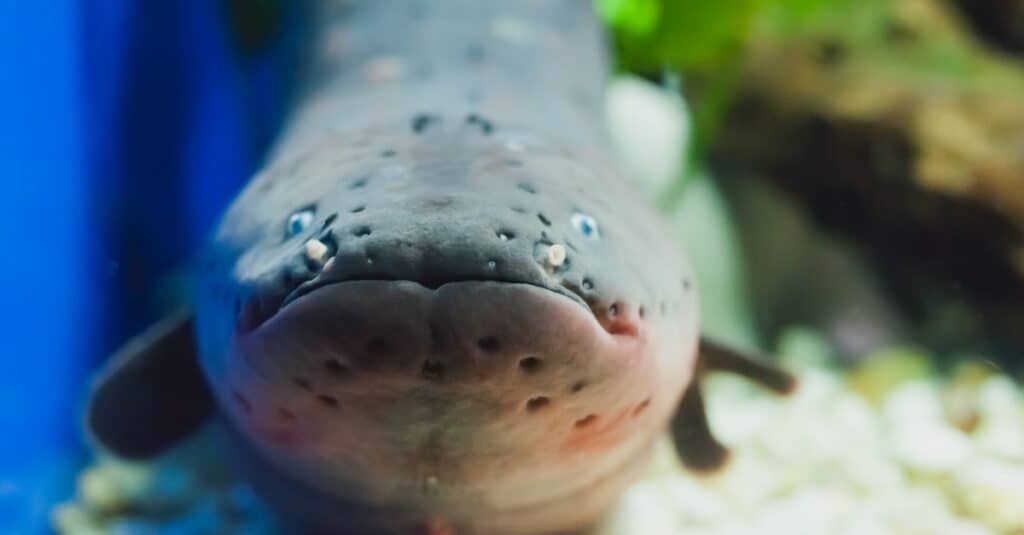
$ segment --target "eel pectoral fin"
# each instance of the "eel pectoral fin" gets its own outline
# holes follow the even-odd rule
[[[722,468],[729,459],[730,451],[714,437],[707,419],[701,388],[701,381],[706,373],[716,371],[736,373],[779,394],[788,394],[796,388],[796,380],[794,376],[765,362],[762,358],[752,356],[702,337],[700,344],[696,375],[685,391],[671,425],[671,429],[679,458],[687,468],[697,473],[709,473]]]
[[[696,377],[688,386],[681,400],[671,426],[671,431],[679,458],[687,468],[694,472],[703,473],[713,472],[723,467],[729,459],[730,451],[716,439],[712,433],[706,415],[700,382]]]
[[[767,363],[764,359],[721,344],[711,340],[703,336],[700,341],[698,364],[698,376],[702,376],[708,372],[716,371],[729,372],[740,375],[757,384],[781,394],[788,394],[795,389],[797,382],[794,376]]]
[[[133,459],[145,459],[156,455],[197,429],[214,409],[213,397],[200,369],[191,315],[178,314],[161,321],[121,347],[99,374],[93,385],[86,413],[87,430],[102,446],[117,456]]]

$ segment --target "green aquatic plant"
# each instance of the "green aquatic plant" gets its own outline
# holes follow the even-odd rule
[[[702,96],[692,108],[693,133],[687,151],[689,170],[660,196],[663,208],[672,208],[681,199],[681,188],[700,166],[707,146],[728,105],[737,77],[740,54],[754,18],[771,0],[739,0],[732,2],[719,2],[704,0],[596,0],[597,9],[612,33],[619,67],[625,70],[647,74],[670,73],[685,76],[698,75],[702,77]]]
[[[687,149],[688,172],[659,195],[663,209],[677,206],[687,180],[701,171],[739,92],[750,81],[744,79],[759,49],[787,43],[797,44],[796,50],[817,49],[825,61],[842,62],[854,71],[869,70],[884,85],[945,88],[988,87],[1019,88],[1019,76],[1008,66],[978,45],[958,24],[926,2],[892,2],[881,0],[744,0],[721,2],[712,0],[594,0],[597,10],[612,34],[619,69],[648,76],[679,80],[692,112],[693,131]]]
[[[728,2],[701,0],[597,0],[597,8],[607,25],[614,30],[619,61],[626,68],[647,71],[663,68],[686,69],[715,68],[730,60],[739,51],[757,14],[767,5],[777,0],[739,0]]]

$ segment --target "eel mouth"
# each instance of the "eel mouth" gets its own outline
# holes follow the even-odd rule
[[[444,281],[431,288],[416,280],[327,280],[295,290],[276,315],[255,331],[236,338],[228,359],[221,401],[239,424],[292,473],[381,502],[426,502],[437,505],[501,503],[508,510],[564,495],[593,482],[573,476],[585,470],[596,478],[615,472],[660,430],[671,409],[675,382],[686,378],[674,369],[660,370],[644,337],[622,337],[608,331],[579,300],[534,284],[496,280]],[[508,463],[515,461],[517,471],[508,471]]]
[[[298,275],[290,273],[283,286],[255,292],[240,308],[236,324],[237,331],[244,333],[255,330],[300,299],[336,285],[357,282],[408,283],[415,284],[429,290],[436,291],[451,284],[471,282],[485,282],[515,285],[524,285],[550,292],[568,299],[584,309],[600,322],[598,300],[594,296],[585,294],[583,289],[566,281],[559,281],[545,274],[530,278],[496,277],[482,278],[478,276],[434,276],[406,278],[371,272],[342,276],[331,276],[328,265],[318,272],[310,270]]]
[[[689,372],[687,360],[658,358],[667,333],[645,326],[658,319],[644,316],[642,305],[597,292],[578,271],[568,276],[568,263],[539,254],[498,255],[497,270],[485,255],[472,262],[460,261],[479,252],[469,249],[398,262],[383,254],[324,252],[325,262],[304,262],[302,276],[279,277],[275,295],[263,284],[248,302],[225,358],[218,394],[221,405],[260,448],[294,476],[377,503],[424,503],[431,507],[478,510],[500,504],[501,509],[514,510],[569,495],[617,471],[664,427]]]
[[[282,309],[298,299],[326,287],[347,282],[374,281],[406,282],[416,284],[430,290],[437,290],[449,284],[465,282],[489,282],[509,284],[522,284],[549,291],[570,299],[591,312],[591,309],[583,295],[569,286],[565,285],[550,286],[527,280],[517,280],[510,278],[489,278],[485,279],[473,277],[465,278],[450,277],[446,278],[406,279],[378,275],[369,274],[359,276],[339,278],[323,277],[318,277],[300,284],[286,296],[280,307]]]

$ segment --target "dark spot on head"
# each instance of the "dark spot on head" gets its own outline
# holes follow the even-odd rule
[[[666,304],[663,300],[659,305],[659,310],[662,315],[666,314],[667,312],[667,306]]]
[[[546,226],[551,226],[551,221],[542,213],[538,213],[537,215],[539,220]]]
[[[636,406],[633,411],[633,416],[637,416],[647,409],[651,401],[649,397],[643,401]]]
[[[536,194],[537,192],[535,188],[531,185],[527,183],[521,182],[516,186],[521,190],[531,194]]]
[[[412,131],[417,134],[421,133],[425,130],[432,124],[440,120],[438,117],[426,114],[418,114],[412,118]]]
[[[311,391],[311,386],[308,380],[301,378],[296,377],[292,378],[292,382],[296,385],[302,389],[307,391]]]
[[[439,195],[434,197],[428,198],[425,202],[428,207],[435,209],[444,209],[452,206],[455,202],[455,198],[450,195]]]
[[[598,417],[596,414],[588,414],[588,415],[576,421],[573,425],[577,428],[583,428],[591,425],[597,421]]]
[[[510,207],[510,210],[517,213],[525,214],[527,211],[525,208],[517,206],[512,206],[514,207]],[[522,187],[519,188],[522,189]]]
[[[348,375],[351,370],[344,364],[336,360],[333,359],[325,361],[324,365],[327,371],[332,375],[336,377],[343,377]]]
[[[682,286],[684,290],[689,290],[691,284],[689,280],[690,279],[683,278],[681,282]]]
[[[571,393],[575,393],[579,392],[585,388],[587,383],[583,380],[578,380],[571,385]]]
[[[423,362],[422,373],[424,377],[432,379],[440,377],[444,370],[444,364],[438,361],[429,359]]]
[[[366,177],[362,177],[352,182],[348,189],[357,189],[364,188],[368,183],[369,179]]]
[[[550,404],[550,398],[543,396],[538,396],[529,399],[526,404],[526,408],[529,412],[533,412],[543,408]]]
[[[237,391],[233,391],[233,396],[237,404],[247,413],[251,411],[251,406],[247,398]]]
[[[394,150],[392,149],[388,149],[381,152],[380,155],[383,158],[389,158],[393,157],[398,153]]]
[[[358,213],[362,212],[366,209],[365,205],[360,205],[355,207],[350,210],[351,213]]]
[[[478,340],[478,346],[481,350],[488,351],[494,351],[498,349],[499,343],[498,339],[492,336],[488,336]]]
[[[520,360],[519,365],[522,370],[526,372],[531,373],[539,370],[542,364],[542,360],[538,357],[534,356],[530,356]]]
[[[318,400],[325,405],[334,408],[339,405],[338,399],[334,397],[329,395],[323,394],[317,396]]]
[[[466,123],[472,125],[477,125],[484,135],[489,135],[494,131],[494,127],[492,122],[475,113],[471,113],[466,118]]]
[[[641,305],[639,308],[638,313],[640,318],[644,318],[646,314],[646,309],[645,307]]]
[[[365,237],[371,235],[372,231],[369,226],[361,226],[354,229],[353,234],[357,237]]]

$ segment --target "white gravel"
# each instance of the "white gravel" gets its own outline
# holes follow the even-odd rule
[[[848,387],[842,375],[795,356],[786,365],[800,367],[801,388],[789,398],[779,398],[733,376],[714,376],[708,379],[708,408],[715,434],[735,450],[728,468],[713,476],[698,478],[682,469],[667,438],[646,475],[627,494],[601,535],[666,534],[729,535],[737,534],[940,535],[1024,534],[1024,396],[1009,378],[997,374],[985,380],[974,390],[973,405],[980,417],[969,434],[949,422],[942,407],[945,384],[939,379],[914,379],[898,385],[879,403],[872,405]],[[200,467],[196,462],[200,443],[156,465],[129,465],[104,459],[80,475],[78,499],[55,510],[54,523],[60,532],[72,534],[123,533],[270,533],[257,502],[209,460]]]
[[[943,393],[948,385],[938,379],[916,379],[899,385],[876,407],[849,388],[840,374],[812,365],[801,372],[802,387],[793,397],[781,400],[733,377],[712,377],[708,388],[711,423],[717,435],[734,449],[733,461],[721,474],[697,480],[678,465],[671,445],[666,443],[647,478],[633,488],[603,535],[641,533],[674,534],[876,534],[923,535],[1024,534],[1024,397],[1009,378],[998,374],[978,385],[974,400],[980,424],[968,434],[948,421],[943,410]]]

